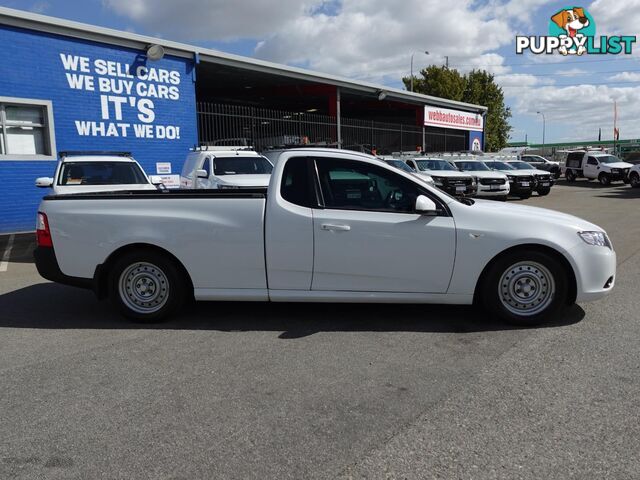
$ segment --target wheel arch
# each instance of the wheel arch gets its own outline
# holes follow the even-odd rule
[[[557,250],[549,246],[540,244],[530,243],[513,246],[502,251],[497,254],[486,264],[479,277],[474,290],[473,303],[477,305],[480,298],[480,294],[483,283],[487,276],[491,268],[498,260],[506,255],[521,251],[535,251],[547,254],[559,261],[566,273],[568,281],[568,292],[567,303],[571,304],[575,302],[577,295],[577,281],[575,272],[571,264],[564,254]]]
[[[109,275],[117,259],[126,254],[136,251],[151,251],[159,253],[169,258],[178,268],[184,278],[187,282],[188,291],[192,294],[194,289],[192,280],[187,270],[181,261],[177,257],[167,250],[156,245],[145,243],[135,243],[126,245],[120,247],[111,253],[103,263],[97,266],[94,275],[94,283],[97,296],[101,299],[106,297],[108,293],[108,289]]]

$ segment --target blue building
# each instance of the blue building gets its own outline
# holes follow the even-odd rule
[[[0,92],[0,179],[3,187],[0,199],[0,233],[33,231],[37,207],[45,191],[34,186],[36,177],[53,176],[59,151],[76,150],[130,151],[149,175],[156,173],[158,163],[172,163],[172,173],[179,173],[188,150],[199,143],[247,143],[263,148],[294,143],[309,143],[361,149],[413,149],[419,146],[426,151],[472,149],[482,145],[485,107],[451,101],[200,48],[0,7]],[[151,60],[148,52],[152,45],[162,58]]]

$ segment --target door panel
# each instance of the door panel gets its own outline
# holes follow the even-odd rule
[[[332,210],[314,210],[314,229],[315,259],[312,290],[445,293],[449,284],[455,257],[455,226],[452,217],[433,217],[414,214]]]
[[[325,158],[315,160],[324,209],[314,209],[314,268],[312,290],[443,293],[447,290],[454,262],[456,237],[453,219],[446,215],[446,208],[435,198],[441,208],[441,216],[428,216],[415,213],[415,203],[419,194],[431,195],[415,183],[391,169],[366,162]]]

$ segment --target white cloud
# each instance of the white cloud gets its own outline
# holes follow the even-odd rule
[[[636,72],[621,72],[609,78],[609,81],[613,82],[616,81],[640,81],[640,73]]]
[[[259,39],[281,28],[288,22],[321,7],[325,2],[321,0],[278,0],[278,2],[237,0],[112,0],[103,0],[104,6],[152,31],[173,39],[194,41],[201,40],[231,40],[241,38]]]
[[[597,35],[636,35],[640,21],[640,0],[595,0],[588,8],[596,23]]]
[[[617,88],[606,86],[581,85],[561,88],[550,86],[522,89],[515,98],[514,107],[515,113],[522,115],[535,115],[537,111],[545,112],[548,131],[558,131],[567,139],[581,140],[593,138],[597,135],[598,129],[602,127],[603,133],[613,129],[613,103],[615,99],[618,104],[618,125],[621,131],[621,138],[627,138],[640,137],[640,124],[636,121],[640,114],[640,87],[631,87]]]

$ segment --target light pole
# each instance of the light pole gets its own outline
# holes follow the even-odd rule
[[[543,155],[544,157],[545,143],[545,137],[546,125],[546,121],[544,113],[540,111],[537,111],[537,115],[538,114],[542,115],[543,121],[543,130],[542,145],[542,149]]]
[[[413,63],[415,52],[412,52],[411,57],[410,79],[410,91],[413,92]],[[424,51],[425,56],[426,55],[430,55],[428,51]]]

